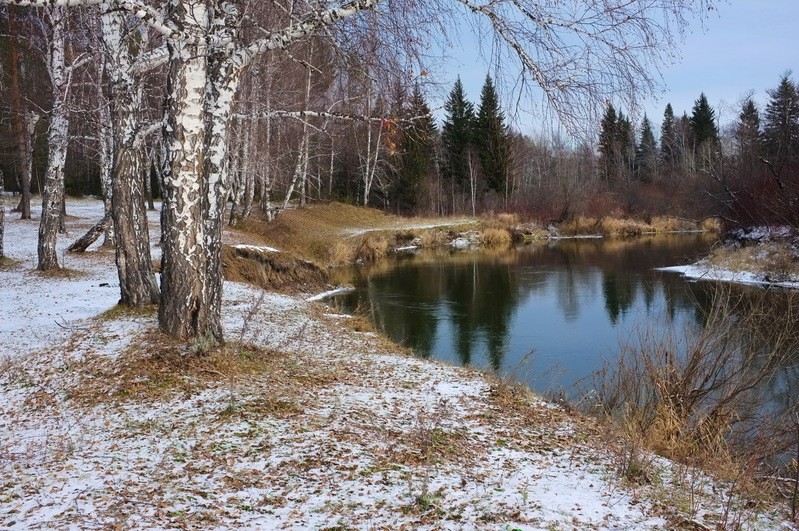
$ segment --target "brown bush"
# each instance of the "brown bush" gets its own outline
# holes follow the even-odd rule
[[[512,241],[512,237],[510,232],[504,229],[493,229],[489,228],[484,230],[480,235],[479,240],[481,244],[486,247],[506,247],[510,245]]]

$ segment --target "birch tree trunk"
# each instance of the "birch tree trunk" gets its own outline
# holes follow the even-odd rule
[[[99,132],[100,142],[99,158],[100,160],[100,174],[101,192],[103,196],[104,208],[104,217],[108,217],[111,215],[112,203],[112,178],[113,168],[114,146],[112,120],[112,116],[109,100],[100,105],[99,118],[100,116],[100,128]],[[103,246],[110,246],[114,244],[113,222],[110,220],[104,225],[104,239]]]
[[[106,10],[102,16],[103,38],[109,52],[107,60],[109,66],[111,119],[114,142],[113,169],[111,183],[111,207],[116,245],[115,255],[120,285],[120,304],[130,306],[140,306],[158,303],[159,294],[151,260],[148,224],[144,199],[144,187],[142,167],[143,159],[142,149],[137,145],[139,94],[135,87],[132,72],[133,60],[128,42],[123,41],[126,19],[125,11]]]
[[[162,226],[163,251],[161,273],[161,303],[159,307],[159,324],[162,330],[174,337],[182,339],[207,335],[222,336],[219,319],[214,320],[207,299],[207,283],[212,280],[205,277],[206,262],[211,250],[203,249],[205,229],[203,211],[207,209],[208,188],[203,178],[205,123],[205,94],[207,79],[207,63],[204,45],[182,41],[167,41],[170,58],[167,77],[167,95],[164,134],[166,153],[163,171],[164,187],[163,191]],[[172,0],[169,7],[173,10],[173,19],[186,29],[206,33],[208,28],[209,15],[203,2],[189,4]]]
[[[0,260],[5,259],[4,250],[4,234],[5,212],[5,201],[4,178],[2,171],[0,171]]]
[[[66,16],[64,7],[51,7],[49,13],[52,32],[48,45],[47,64],[53,92],[53,103],[48,141],[48,160],[43,193],[42,212],[38,237],[38,270],[47,271],[59,268],[56,248],[57,238],[61,221],[64,197],[64,165],[66,160],[68,139],[67,92],[68,77],[65,62],[65,50]]]
[[[245,182],[242,212],[242,218],[245,219],[251,215],[255,194],[256,185],[254,172],[252,171],[253,165],[250,159],[252,155],[252,145],[253,131],[257,126],[257,121],[251,121],[245,125],[244,143],[240,152],[239,166]]]
[[[176,41],[168,43],[170,57],[165,135],[167,154],[164,170],[164,240],[162,267],[162,296],[159,311],[159,324],[163,331],[177,338],[204,337],[222,340],[221,312],[222,280],[221,248],[228,183],[227,150],[232,104],[246,62],[244,56],[232,54],[226,46],[208,47],[203,44]],[[225,15],[214,2],[189,4],[172,0],[173,18],[195,33],[221,36],[233,29]]]
[[[24,132],[24,137],[21,146],[22,152],[19,154],[23,161],[21,169],[21,200],[19,209],[21,213],[21,219],[31,219],[31,186],[33,171],[33,161],[34,139],[35,129],[40,117],[37,113],[29,110],[25,113]]]

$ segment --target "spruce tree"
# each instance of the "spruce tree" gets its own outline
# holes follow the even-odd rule
[[[663,121],[661,125],[660,144],[660,157],[664,164],[670,169],[675,169],[679,156],[679,152],[677,140],[676,121],[672,106],[668,103],[664,111]]]
[[[600,155],[599,160],[599,166],[600,176],[608,181],[612,181],[616,175],[617,162],[619,157],[617,146],[617,115],[615,109],[611,103],[608,103],[600,125],[599,143],[598,147]]]
[[[635,151],[635,139],[631,122],[620,110],[618,114],[616,130],[617,149],[619,154],[617,175],[622,178],[628,178],[634,169]]]
[[[636,150],[636,167],[638,178],[642,181],[647,182],[651,182],[655,175],[657,167],[658,152],[657,145],[652,129],[651,123],[646,115],[644,115],[641,127],[641,139]]]
[[[430,110],[417,84],[414,88],[408,108],[403,110],[406,119],[411,121],[409,126],[405,128],[400,145],[401,159],[401,165],[395,195],[398,210],[404,213],[413,213],[418,205],[424,180],[428,176],[434,171],[435,161],[435,144],[437,132]]]
[[[719,143],[719,135],[716,120],[715,112],[708,102],[707,98],[704,93],[701,93],[699,98],[695,101],[690,119],[691,128],[696,149],[704,144],[711,142],[715,144]]]
[[[786,166],[791,167],[799,160],[799,96],[796,85],[790,78],[790,73],[784,74],[777,89],[769,91],[770,99],[765,109],[763,138],[766,155],[776,171],[782,171]]]
[[[475,120],[474,108],[472,103],[466,100],[459,76],[445,104],[446,117],[442,129],[442,138],[445,172],[448,178],[456,185],[461,187],[469,181],[469,153],[473,146]]]
[[[487,189],[492,190],[507,197],[508,192],[507,188],[510,168],[510,155],[509,136],[504,115],[500,107],[498,96],[492,81],[487,75],[482,90],[475,131],[475,143],[477,147]]]
[[[747,98],[742,106],[738,121],[735,125],[735,129],[734,134],[736,143],[738,162],[741,169],[748,174],[753,173],[758,165],[758,157],[762,155],[762,134],[760,126],[760,118],[758,110],[751,98]]]

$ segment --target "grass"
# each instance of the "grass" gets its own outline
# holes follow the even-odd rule
[[[348,240],[347,231],[363,228],[387,228],[401,219],[373,209],[333,202],[326,204],[316,205],[302,209],[284,211],[271,223],[255,218],[244,220],[241,225],[241,230],[259,236],[265,243],[295,256],[323,265],[331,263],[333,250],[336,244]]]
[[[265,244],[272,246],[288,254],[314,263],[321,267],[334,266],[355,263],[371,263],[383,260],[394,248],[406,245],[418,238],[420,247],[431,247],[447,243],[453,238],[446,229],[449,222],[455,228],[463,219],[449,221],[445,218],[402,218],[374,209],[333,202],[311,206],[303,209],[283,211],[273,222],[267,222],[263,219],[251,218],[243,221],[237,229],[259,239]],[[436,225],[439,227],[426,229],[408,229],[408,225]]]
[[[769,280],[777,282],[792,281],[799,281],[799,252],[786,243],[774,242],[767,242],[755,245],[743,246],[725,246],[715,248],[705,260],[707,264],[722,269],[734,271],[749,271],[762,274]]]
[[[23,262],[19,260],[13,259],[3,256],[5,257],[0,257],[0,271],[6,271],[14,269]]]
[[[310,261],[295,258],[284,252],[268,252],[255,249],[224,246],[222,252],[225,280],[244,282],[254,285],[266,290],[281,292],[311,292],[325,289],[328,282],[328,273]]]
[[[98,318],[102,320],[112,320],[127,317],[151,317],[157,315],[158,308],[157,305],[133,306],[128,306],[118,304],[98,315]]]
[[[48,278],[65,279],[78,279],[86,276],[85,272],[79,270],[63,267],[45,271],[35,270],[36,273],[42,277]]]
[[[623,237],[639,236],[643,234],[652,234],[682,232],[703,230],[704,231],[718,232],[721,228],[717,220],[705,220],[700,223],[696,223],[692,221],[673,217],[654,217],[647,222],[618,216],[607,216],[600,218],[577,216],[562,223],[559,228],[561,235],[597,235]]]
[[[205,341],[196,341],[190,344],[172,339],[158,332],[152,332],[135,342],[115,360],[89,359],[81,366],[82,381],[69,392],[71,398],[85,404],[93,404],[110,400],[122,402],[133,401],[164,400],[177,394],[188,397],[209,387],[223,385],[231,388],[231,402],[222,415],[240,416],[255,412],[284,416],[300,412],[301,394],[311,387],[328,385],[337,379],[324,367],[308,367],[293,355],[237,342],[229,342],[221,345]],[[243,403],[235,401],[233,389],[238,383],[257,378],[264,394]]]
[[[688,467],[700,469],[730,484],[729,504],[743,500],[757,504],[772,497],[773,489],[756,478],[780,475],[795,476],[795,469],[780,471],[778,463],[788,454],[795,454],[799,441],[795,421],[799,407],[795,404],[776,408],[767,390],[786,367],[792,367],[799,342],[799,301],[795,293],[775,294],[748,290],[736,291],[726,285],[711,292],[712,304],[704,317],[705,328],[691,333],[673,328],[670,333],[643,331],[638,337],[623,345],[618,359],[597,374],[591,385],[603,424],[617,430],[622,443],[616,448],[617,473],[628,481],[649,482],[653,478],[643,449],[664,456]],[[737,518],[742,515],[729,505],[724,518]],[[695,488],[687,478],[681,484],[680,490]],[[762,415],[763,408],[769,408],[769,415]]]
[[[512,238],[511,234],[508,230],[499,228],[489,228],[482,231],[479,238],[480,243],[485,247],[494,248],[509,247],[512,242]]]

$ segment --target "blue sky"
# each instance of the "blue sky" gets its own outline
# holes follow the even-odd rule
[[[794,70],[794,80],[799,79],[799,0],[740,0],[717,6],[717,12],[710,15],[702,27],[697,23],[686,32],[685,41],[680,49],[678,63],[663,67],[663,94],[657,98],[649,98],[642,107],[655,126],[659,126],[666,103],[670,102],[678,116],[684,111],[690,113],[694,102],[703,90],[720,117],[722,124],[734,121],[739,109],[741,97],[751,90],[755,91],[754,97],[762,111],[767,99],[766,90],[776,87],[782,74],[787,70]],[[451,57],[441,80],[447,93],[459,73],[469,98],[476,103],[479,99],[479,92],[489,67],[486,61],[479,60],[475,53],[475,45],[469,37],[464,37],[463,48],[455,47],[450,51]],[[513,124],[526,133],[540,129],[540,117],[522,112]],[[441,105],[441,101],[432,100],[434,106]],[[513,107],[510,101],[505,107]]]

